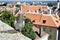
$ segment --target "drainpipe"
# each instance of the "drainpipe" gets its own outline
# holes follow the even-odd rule
[[[41,39],[41,27],[39,27],[39,36]]]
[[[58,40],[59,30],[57,29],[56,40]]]

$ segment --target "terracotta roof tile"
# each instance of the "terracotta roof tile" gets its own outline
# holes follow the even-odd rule
[[[35,10],[37,10],[41,9],[43,12],[43,10],[47,12],[48,11],[47,6],[43,6],[37,5],[38,6],[33,5],[27,6],[29,5],[23,5],[22,8],[22,13],[24,13],[28,11],[29,9],[31,12],[35,12]]]
[[[50,15],[44,14],[46,15],[42,14],[31,14],[33,13],[30,14],[26,13],[28,14],[24,15],[32,20],[35,20],[34,24],[39,25],[45,26],[54,27],[56,28],[60,26],[60,22],[58,17],[55,15],[56,16],[52,15]]]

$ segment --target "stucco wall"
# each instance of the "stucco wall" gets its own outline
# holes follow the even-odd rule
[[[50,35],[47,34],[42,37],[37,40],[48,40],[48,36]]]

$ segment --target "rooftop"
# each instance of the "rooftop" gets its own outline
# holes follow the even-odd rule
[[[26,17],[31,19],[32,21],[35,20],[34,25],[38,25],[42,26],[51,27],[58,28],[60,25],[60,21],[58,15],[53,15],[41,14],[35,14],[29,13],[31,14],[28,13],[24,15],[26,16]]]

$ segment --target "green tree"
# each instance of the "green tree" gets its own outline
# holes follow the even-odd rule
[[[16,5],[16,7],[20,7],[20,5]]]
[[[3,3],[5,4],[0,4],[0,6],[7,6],[7,3]]]
[[[2,11],[1,13],[2,15],[1,20],[6,23],[13,27],[14,27],[15,16],[13,16],[13,14],[8,11]]]
[[[50,7],[52,7],[54,5],[51,3],[46,4]]]
[[[26,18],[25,21],[25,25],[21,32],[23,32],[21,33],[28,37],[32,39],[33,40],[36,38],[35,32],[34,32],[32,28],[33,24],[30,19]]]

